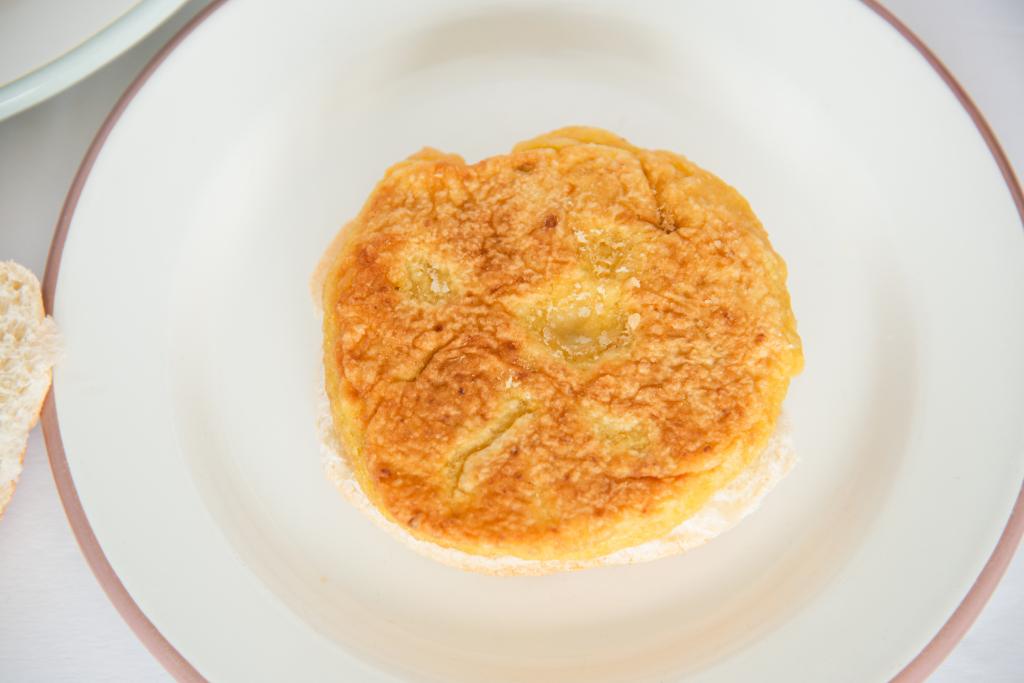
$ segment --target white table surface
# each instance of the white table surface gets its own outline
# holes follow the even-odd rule
[[[30,439],[25,470],[12,503],[0,525],[0,682],[166,681],[170,678],[144,649],[107,600],[82,557],[68,525],[51,476],[41,435],[37,428]],[[49,243],[68,186],[91,139],[112,104],[146,62],[186,20],[207,3],[192,0],[179,15],[119,59],[61,95],[0,124],[0,259],[15,259],[42,275]],[[1024,2],[1020,0],[888,0],[887,5],[925,40],[955,74],[985,114],[1016,168],[1024,171]],[[1020,553],[970,633],[931,679],[943,683],[970,681],[1005,683],[1024,681],[1024,554]]]

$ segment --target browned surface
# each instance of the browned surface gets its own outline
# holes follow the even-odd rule
[[[785,285],[785,268],[744,199],[723,182],[672,153],[636,150],[620,139],[595,129],[568,129],[519,145],[514,153],[467,166],[460,158],[427,150],[391,168],[347,233],[325,285],[325,363],[335,419],[360,483],[382,512],[421,538],[470,552],[542,559],[591,557],[658,537],[686,518],[763,447],[775,424],[790,379],[803,360]]]

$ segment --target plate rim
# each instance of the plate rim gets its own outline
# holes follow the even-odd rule
[[[89,566],[108,598],[139,640],[176,681],[183,683],[207,683],[207,679],[165,638],[132,598],[109,562],[92,529],[75,487],[62,441],[54,391],[52,386],[45,399],[40,419],[49,461],[60,499],[77,542]],[[891,683],[920,683],[929,677],[953,650],[974,623],[1005,573],[1024,533],[1024,485],[1022,481],[1021,489],[998,541],[982,570],[955,610],[922,650],[891,679]],[[153,57],[117,101],[93,139],[74,177],[57,222],[48,255],[43,282],[43,295],[46,312],[51,316],[64,246],[79,198],[96,159],[110,133],[127,107],[151,76],[192,31],[228,1],[215,0],[185,24]],[[928,46],[898,18],[877,0],[859,0],[862,4],[887,23],[912,45],[951,91],[969,116],[997,165],[1013,201],[1024,230],[1024,191],[1001,145],[980,110],[950,71]],[[0,102],[0,120],[4,116]]]
[[[0,85],[0,122],[34,106],[59,93],[92,74],[137,44],[180,10],[188,0],[143,0],[76,45],[54,58]]]

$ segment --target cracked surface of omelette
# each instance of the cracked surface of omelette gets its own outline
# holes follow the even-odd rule
[[[460,157],[426,149],[391,168],[326,256],[323,289],[325,378],[334,427],[359,486],[384,516],[421,540],[472,554],[542,560],[587,560],[656,539],[686,520],[757,457],[773,433],[790,380],[802,368],[802,351],[786,286],[786,268],[748,204],[734,188],[675,153],[640,149],[601,129],[566,128],[517,145],[511,153],[468,165]]]

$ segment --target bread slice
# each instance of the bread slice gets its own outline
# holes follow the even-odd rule
[[[11,498],[21,471],[29,433],[38,420],[40,410],[51,381],[51,369],[57,355],[57,340],[56,327],[52,319],[45,316],[39,281],[31,271],[13,262],[0,262],[0,518]]]

